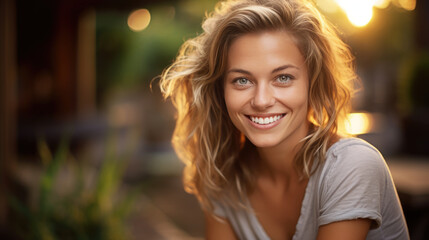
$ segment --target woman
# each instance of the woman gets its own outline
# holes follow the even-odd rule
[[[197,197],[206,215],[206,239],[408,239],[408,232],[399,201],[387,167],[380,153],[373,147],[362,140],[349,137],[340,132],[339,127],[349,109],[352,80],[356,78],[349,49],[338,37],[333,28],[320,14],[311,3],[299,0],[240,0],[221,2],[213,13],[203,22],[203,34],[184,43],[175,62],[161,75],[161,88],[166,98],[170,97],[177,110],[177,122],[173,138],[173,144],[178,155],[185,162],[184,181],[186,190]]]

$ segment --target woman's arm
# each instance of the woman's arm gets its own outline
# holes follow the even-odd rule
[[[354,220],[351,220],[335,222],[325,225],[319,227],[318,235],[316,240],[340,240],[344,239],[353,240],[362,240],[366,239],[366,237],[370,228],[371,223],[371,219],[358,219]]]
[[[209,213],[205,213],[205,224],[206,228],[205,233],[205,239],[208,240],[216,240],[220,239],[225,240],[237,240],[237,239],[234,232],[229,223],[226,219],[222,219],[223,221],[218,220]]]

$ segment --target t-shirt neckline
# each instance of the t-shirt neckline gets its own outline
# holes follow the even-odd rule
[[[306,212],[310,203],[310,195],[313,193],[310,193],[310,189],[312,189],[312,185],[314,184],[314,173],[309,179],[306,188],[303,201],[301,206],[300,215],[298,219],[297,223],[295,227],[295,232],[292,238],[292,240],[296,240],[298,235],[299,237],[300,232],[303,231],[303,226],[302,222],[304,217],[307,213]],[[248,208],[252,210],[249,214],[250,219],[259,232],[262,234],[265,239],[270,239],[269,235],[267,233],[260,222],[255,213],[249,199],[246,196],[246,204]],[[338,140],[338,141],[331,145],[326,154],[326,159],[330,152],[332,151],[336,148],[335,146],[340,142],[342,142],[346,138],[342,138]],[[318,171],[322,168],[323,168],[321,164],[317,170]]]

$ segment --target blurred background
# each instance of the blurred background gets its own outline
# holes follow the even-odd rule
[[[183,191],[181,180],[182,163],[178,160],[171,147],[170,140],[174,126],[174,109],[169,102],[162,99],[156,78],[173,60],[181,44],[201,32],[201,23],[206,13],[214,8],[216,0],[44,0],[40,1],[2,0],[0,4],[0,112],[0,239],[202,239],[204,231],[203,216],[194,197]],[[429,85],[429,2],[422,0],[314,0],[317,6],[336,26],[356,57],[357,71],[362,80],[361,90],[353,100],[353,112],[344,126],[348,132],[356,134],[377,147],[385,157],[393,176],[402,203],[412,239],[429,239]]]

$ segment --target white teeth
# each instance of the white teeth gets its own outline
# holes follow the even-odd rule
[[[255,117],[251,116],[250,119],[255,123],[263,125],[270,124],[279,120],[282,116],[283,115],[278,115],[273,117],[271,117],[273,116],[264,118],[260,117]]]
[[[264,122],[262,123],[267,124],[268,124],[269,120],[269,118],[264,118]]]

